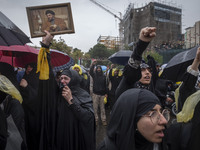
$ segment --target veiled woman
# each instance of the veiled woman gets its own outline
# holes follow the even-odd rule
[[[118,99],[113,108],[109,125],[107,131],[107,135],[106,137],[99,147],[99,150],[165,150],[165,145],[163,141],[165,127],[169,119],[169,110],[162,110],[160,102],[158,98],[151,92],[145,89],[138,89],[130,89],[124,92]]]
[[[58,100],[58,115],[57,136],[57,140],[56,144],[58,150],[94,150],[95,148],[95,122],[92,103],[92,100],[90,96],[86,91],[81,88],[80,87],[80,78],[77,72],[73,70],[65,70],[61,73],[60,82],[61,86],[60,87],[60,92]]]

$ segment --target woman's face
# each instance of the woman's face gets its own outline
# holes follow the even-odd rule
[[[143,137],[149,141],[154,143],[158,143],[162,142],[162,138],[164,137],[164,132],[165,126],[168,122],[161,113],[161,109],[162,110],[160,105],[156,104],[153,109],[154,110],[149,111],[145,116],[141,117],[139,121],[137,123],[137,127],[138,131],[142,134]],[[160,119],[157,121],[152,122],[152,120],[150,116],[147,116],[153,111],[155,111],[160,112],[158,116],[160,116]]]
[[[68,85],[71,80],[71,78],[65,75],[61,75],[60,80],[60,81],[64,86]]]
[[[146,85],[150,84],[152,75],[149,68],[142,68],[141,70],[141,74],[142,76],[140,80],[139,81],[143,84],[148,84]]]
[[[30,74],[30,73],[33,69],[33,67],[29,65],[28,65],[26,69],[26,74]]]
[[[77,67],[76,67],[73,69],[79,73],[80,69]]]

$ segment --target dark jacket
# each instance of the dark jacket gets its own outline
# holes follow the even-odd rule
[[[196,85],[197,77],[187,72],[186,72],[183,77],[183,82],[181,86],[180,87],[179,91],[178,104],[178,111],[179,113],[182,109],[184,103],[187,98],[188,97],[195,92],[196,92],[195,83]]]
[[[92,76],[93,80],[93,93],[97,95],[103,95],[107,94],[106,78],[105,74],[104,76],[102,69],[101,72],[97,72],[97,69],[94,73],[94,67],[95,67],[93,64],[90,69],[90,75]],[[96,66],[98,67],[99,67],[101,66]]]
[[[4,101],[3,103],[4,107],[4,112],[6,115],[6,117],[9,117],[11,115],[15,125],[17,128],[23,141],[22,140],[21,148],[22,150],[26,150],[27,148],[26,137],[25,128],[24,115],[24,111],[22,107],[22,106],[18,100],[14,99],[9,95],[8,95]],[[16,140],[18,140],[17,138]]]
[[[0,84],[1,88],[1,89],[5,89],[8,92],[4,92],[4,90],[0,91],[0,103],[4,102],[3,103],[3,107],[2,111],[3,111],[6,118],[6,119],[10,116],[11,116],[14,122],[14,124],[17,128],[16,130],[10,126],[11,128],[20,133],[20,135],[23,141],[22,145],[17,145],[20,147],[24,147],[21,149],[26,149],[26,138],[24,122],[24,111],[19,101],[21,101],[20,99],[21,96],[19,92],[19,87],[14,69],[11,65],[6,63],[0,62],[0,74],[6,77],[11,83],[11,85],[7,80],[7,85],[1,81],[2,84]],[[1,131],[6,128],[5,125],[5,117],[2,121],[2,126],[3,126]],[[18,100],[14,99],[14,95],[18,95]],[[6,89],[12,89],[12,91],[15,91],[15,94],[8,90]],[[15,137],[14,138],[14,140],[19,140],[14,136],[10,137],[11,138]],[[16,88],[14,89],[5,87],[8,86]],[[8,130],[4,131],[4,134],[8,132],[6,131]],[[7,122],[9,128],[9,122]],[[8,138],[9,136],[9,134],[8,133],[7,136]],[[0,137],[3,138],[3,137],[4,136]],[[9,147],[11,145],[10,143]]]
[[[109,74],[109,79],[111,83],[111,91],[110,89],[109,94],[115,95],[115,92],[122,78],[122,76],[116,75],[117,76],[113,75],[112,76],[113,69],[110,69]]]
[[[4,113],[1,109],[0,107],[0,123],[1,121],[0,126],[0,149],[3,150],[4,150],[6,146],[8,133],[7,132],[7,126],[6,117]]]
[[[163,106],[165,106],[165,102],[167,97],[167,94],[171,91],[168,89],[168,85],[169,83],[173,84],[170,80],[162,79],[161,78],[156,81],[155,92],[156,96],[157,95],[161,102]]]

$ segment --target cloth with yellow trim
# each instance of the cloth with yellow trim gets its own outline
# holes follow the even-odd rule
[[[43,47],[40,49],[40,53],[38,57],[37,72],[40,72],[38,92],[38,96],[36,100],[35,110],[36,114],[35,123],[35,134],[36,140],[35,149],[40,150],[52,150],[56,149],[55,146],[55,134],[56,126],[57,120],[56,122],[57,102],[57,92],[58,88],[50,63],[50,56],[49,49]]]

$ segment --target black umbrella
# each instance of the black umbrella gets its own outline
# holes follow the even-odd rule
[[[1,12],[0,13],[0,45],[4,46],[17,45],[23,45],[27,43],[30,43],[31,42],[28,36],[25,35],[16,25]]]
[[[161,73],[161,77],[166,78],[173,81],[182,81],[183,75],[189,65],[191,65],[196,55],[197,49],[198,47],[199,46],[195,47],[186,51],[179,53],[173,57],[171,59],[167,64],[167,65],[164,69],[162,75]]]
[[[121,50],[117,52],[110,56],[108,59],[109,60],[113,63],[116,64],[122,65],[126,65],[128,63],[128,59],[129,59],[132,53],[132,51],[128,50]]]

